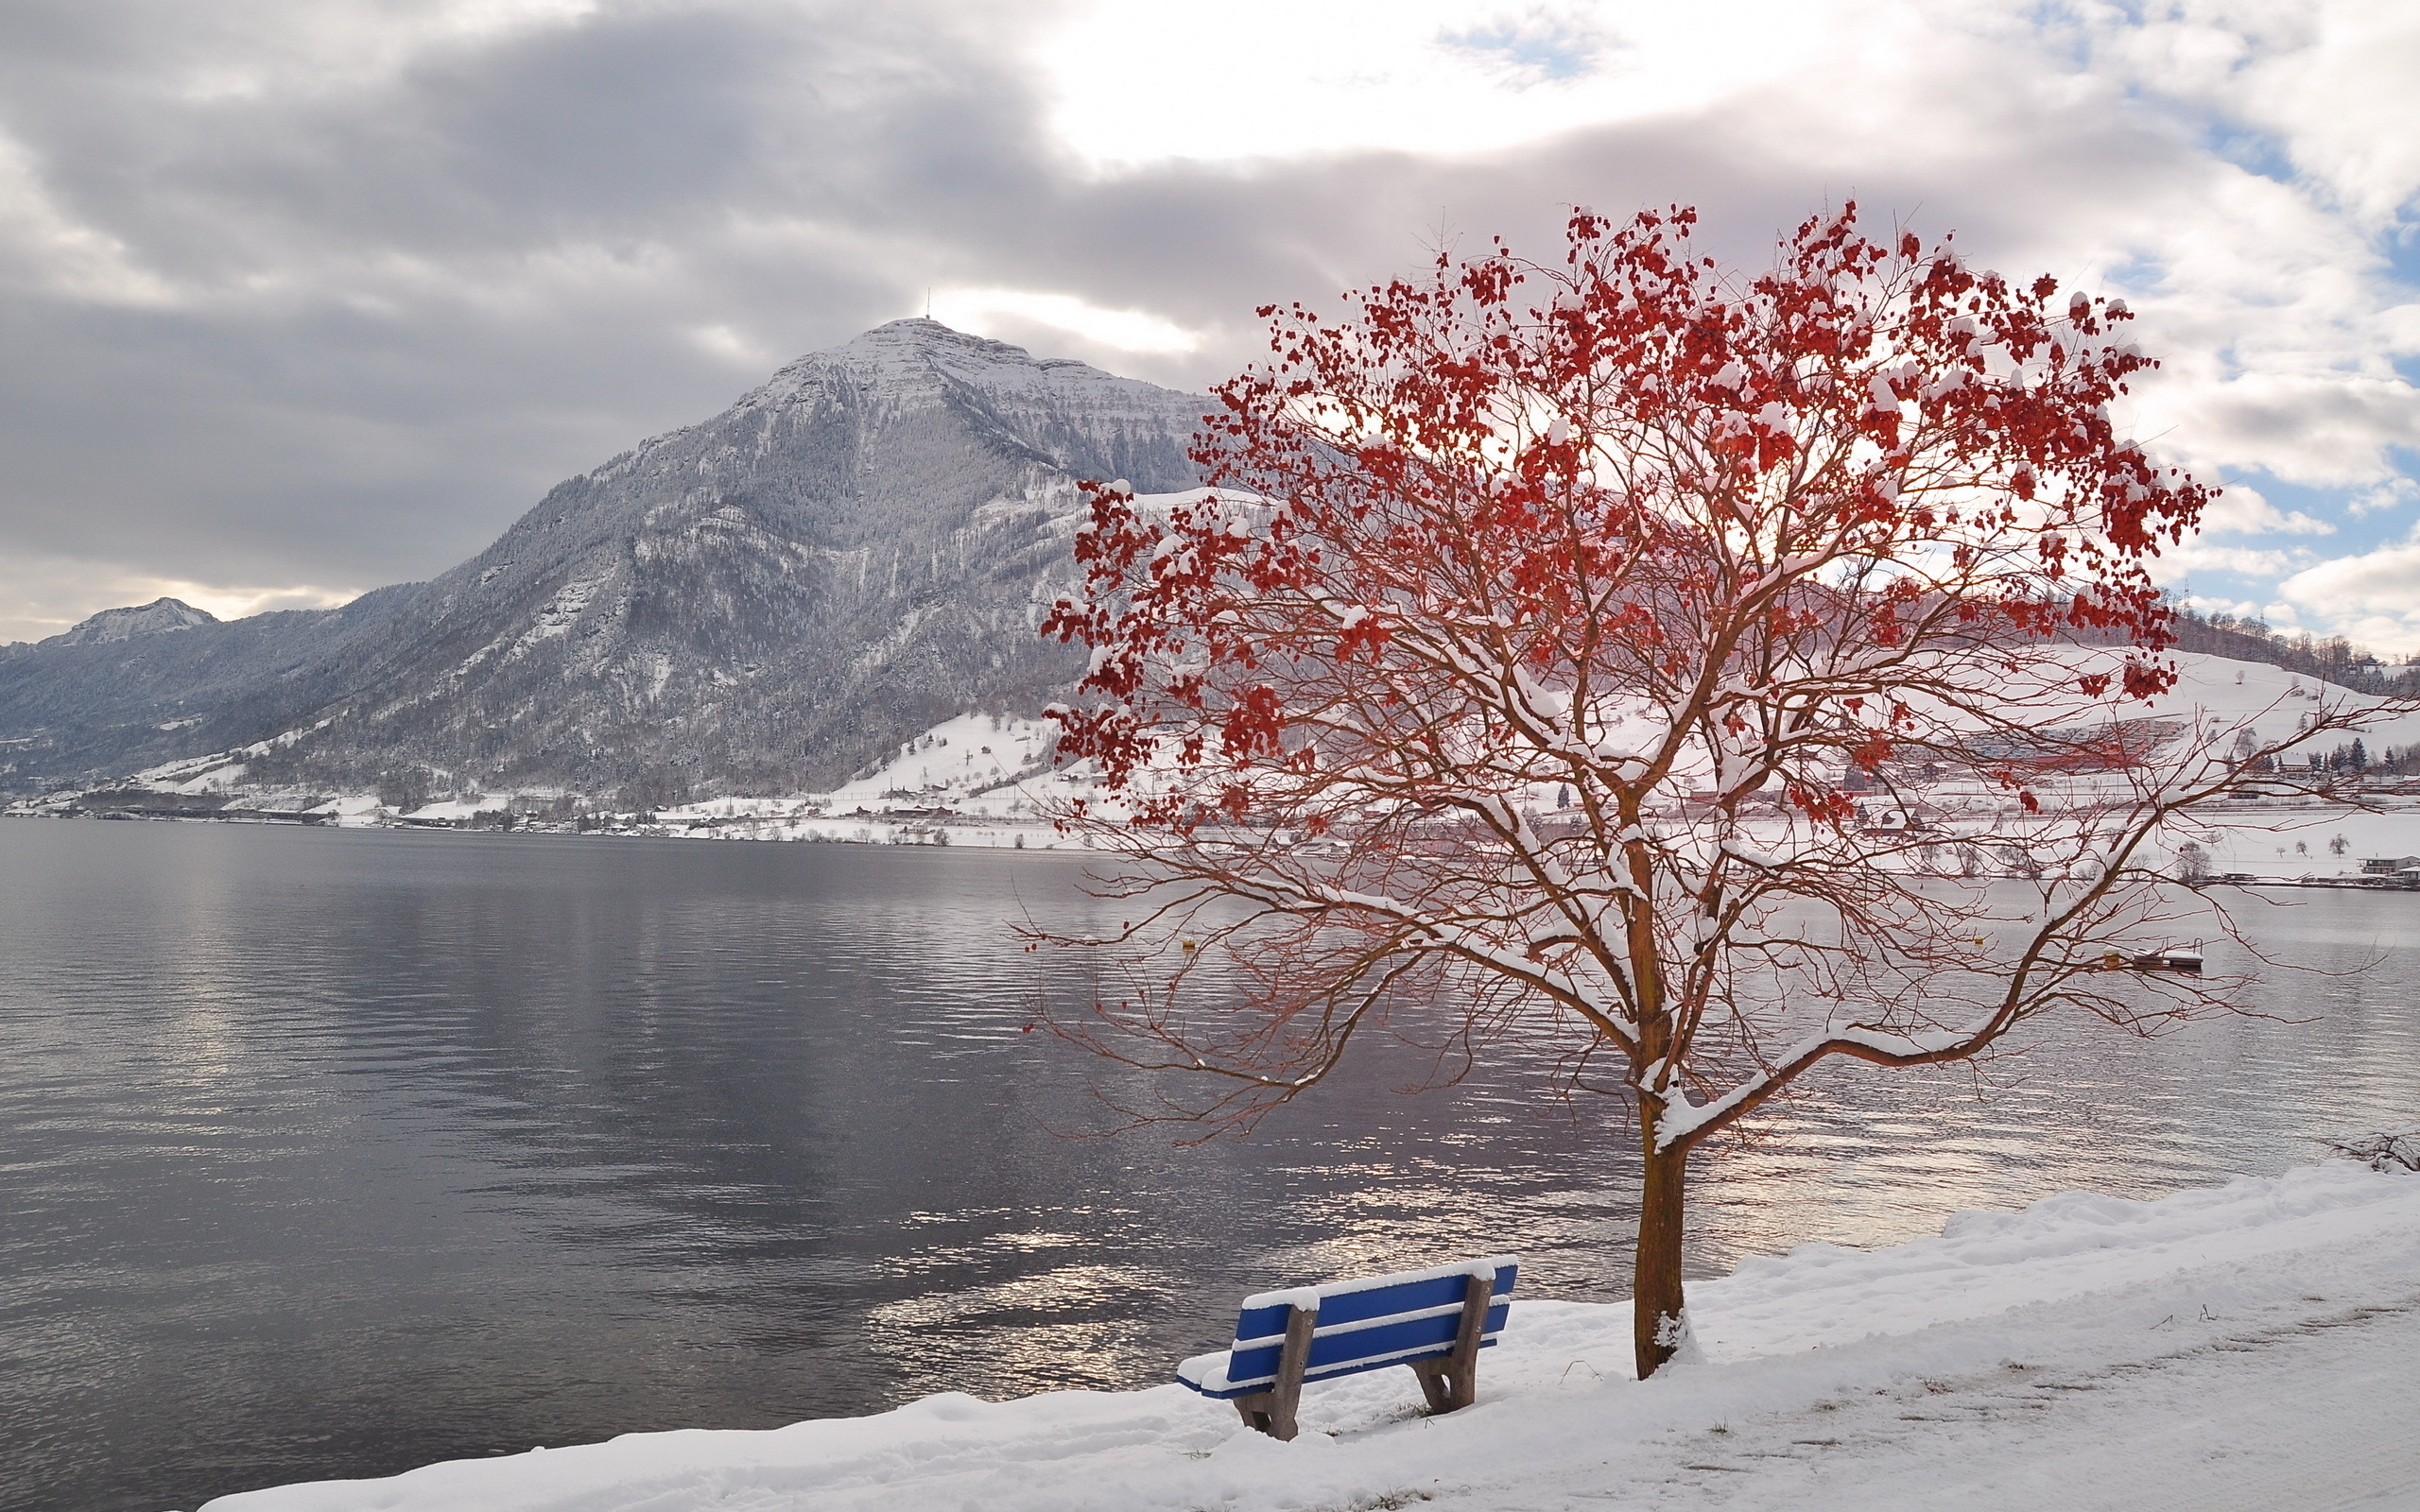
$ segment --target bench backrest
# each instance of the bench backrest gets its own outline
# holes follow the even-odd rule
[[[1242,1302],[1220,1396],[1263,1389],[1275,1379],[1290,1309],[1299,1307],[1318,1314],[1304,1380],[1330,1378],[1447,1355],[1453,1351],[1469,1278],[1477,1275],[1492,1293],[1479,1344],[1491,1347],[1505,1324],[1518,1269],[1517,1257],[1500,1256],[1409,1272],[1253,1296]]]

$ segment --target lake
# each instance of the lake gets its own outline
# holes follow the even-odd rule
[[[1241,1139],[1179,1148],[1166,1129],[1102,1138],[1089,1063],[1026,1025],[1040,1004],[1089,1001],[1076,963],[1014,942],[1017,919],[1084,928],[1080,861],[1060,853],[22,820],[0,832],[0,1508],[158,1512],[237,1489],[684,1426],[753,1427],[875,1409],[944,1388],[986,1395],[1162,1382],[1178,1357],[1221,1343],[1240,1295],[1273,1284],[1509,1249],[1524,1255],[1524,1295],[1626,1297],[1633,1138],[1616,1107],[1554,1103],[1545,1067],[1512,1058],[1458,1087],[1407,1097],[1411,1062],[1382,1056]],[[1809,1240],[1876,1246],[1931,1231],[1957,1207],[2013,1206],[2070,1187],[2143,1196],[2312,1160],[2319,1137],[2409,1124],[2420,1107],[2420,895],[2305,893],[2256,916],[2260,940],[2292,961],[2378,967],[2360,977],[2285,976],[2257,1002],[2276,1017],[2217,1020],[2153,1041],[2055,1023],[1980,1073],[1838,1071],[1695,1164],[1692,1269],[1703,1275]]]

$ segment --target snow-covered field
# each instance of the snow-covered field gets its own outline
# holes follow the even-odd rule
[[[1700,1349],[1647,1383],[1631,1380],[1628,1309],[1535,1298],[1516,1302],[1504,1346],[1482,1356],[1479,1404],[1447,1418],[1421,1418],[1411,1374],[1387,1370],[1305,1390],[1303,1437],[1286,1445],[1242,1429],[1231,1408],[1169,1385],[1125,1393],[1065,1392],[995,1403],[947,1394],[869,1418],[812,1421],[767,1432],[683,1431],[429,1467],[384,1481],[316,1483],[218,1499],[210,1512],[688,1512],[692,1509],[1049,1512],[1278,1508],[1789,1508],[1794,1512],[1990,1509],[2402,1512],[2420,1501],[2420,1177],[2337,1162],[2146,1202],[2068,1193],[2017,1212],[1961,1212],[1942,1235],[1872,1252],[1812,1245],[1692,1287]],[[1233,1322],[1213,1298],[1202,1299],[1205,1339]]]
[[[656,821],[679,833],[744,839],[929,843],[983,847],[1067,848],[1075,843],[1057,834],[1046,816],[1049,804],[1072,796],[1098,796],[1087,765],[1055,768],[1051,759],[1057,727],[1042,720],[962,713],[910,740],[881,767],[829,793],[790,797],[716,799],[662,810]]]

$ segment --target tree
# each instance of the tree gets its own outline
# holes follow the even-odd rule
[[[2176,850],[2177,869],[2176,873],[2180,880],[2189,883],[2204,882],[2210,877],[2209,851],[2200,843],[2188,840],[2178,846]]]
[[[1272,360],[1226,383],[1195,453],[1218,490],[1165,507],[1096,482],[1075,543],[1084,585],[1057,602],[1045,631],[1092,647],[1085,707],[1054,707],[1063,757],[1097,762],[1110,796],[1060,815],[1120,868],[1100,885],[1136,906],[1115,937],[1052,942],[1120,956],[1132,990],[1049,1026],[1098,1052],[1159,1074],[1127,1113],[1237,1127],[1321,1082],[1361,1038],[1390,1031],[1436,1047],[1441,1080],[1510,1038],[1546,1036],[1571,1075],[1616,1065],[1643,1160],[1634,1347],[1642,1376],[1670,1357],[1686,1329],[1681,1266],[1687,1157],[1815,1068],[1842,1057],[1896,1067],[1965,1060],[2051,1009],[2077,1008],[2138,1031],[2223,1005],[2218,983],[2110,971],[2113,943],[2152,941],[2168,925],[2160,821],[2250,782],[2258,761],[2347,721],[2329,703],[2288,740],[2227,747],[2221,731],[2143,709],[2172,683],[2167,611],[2144,564],[2192,528],[2210,492],[2116,433],[2106,407],[2149,361],[2122,339],[2123,302],[2012,284],[1911,235],[1867,240],[1852,208],[1802,225],[1761,277],[1731,276],[1693,249],[1691,211],[1616,222],[1576,211],[1559,266],[1504,249],[1359,293],[1343,318],[1270,307]],[[1860,823],[1853,786],[1893,812],[1970,815],[1886,828]],[[1239,1005],[1202,978],[1213,959],[1248,985]],[[1954,839],[1962,876],[1932,864]],[[1567,786],[1573,807],[1531,822]]]

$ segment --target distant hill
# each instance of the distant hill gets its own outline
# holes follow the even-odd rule
[[[101,610],[60,634],[38,644],[48,646],[76,645],[123,641],[143,635],[164,633],[220,623],[216,617],[177,598],[164,596],[147,605]]]
[[[245,780],[394,790],[398,800],[474,782],[491,789],[547,785],[666,803],[702,793],[827,787],[885,758],[904,740],[961,711],[1028,712],[1081,667],[1080,653],[1042,642],[1033,627],[1066,558],[1080,477],[1123,477],[1147,493],[1184,490],[1197,481],[1184,452],[1208,401],[959,333],[930,320],[902,320],[793,363],[715,419],[656,438],[554,489],[489,549],[427,584],[382,589],[340,610],[275,615],[125,637],[0,648],[0,779],[11,791],[113,778],[159,762],[286,736],[270,755],[251,758]],[[95,615],[116,627],[163,606]]]
[[[2227,614],[2204,615],[2188,608],[2178,610],[2175,625],[2180,649],[2270,664],[2361,692],[2390,696],[2420,696],[2420,657],[2400,665],[2389,663],[2342,637],[2313,639],[2307,631],[2286,636],[2260,621],[2241,619]]]
[[[141,610],[109,610],[41,644],[0,645],[0,793],[19,793],[65,782],[89,783],[170,759],[241,745],[286,730],[344,691],[344,653],[367,635],[375,635],[421,585],[403,585],[375,591],[337,610],[271,612],[228,622],[206,618],[178,630],[71,640],[87,626]]]

